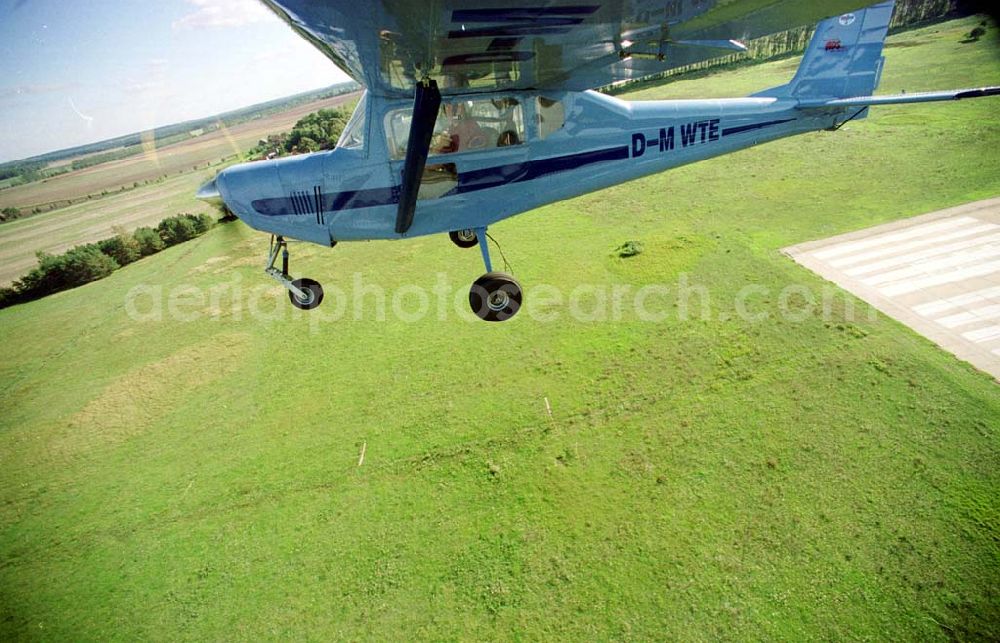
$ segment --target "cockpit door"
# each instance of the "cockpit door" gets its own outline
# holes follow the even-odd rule
[[[442,103],[435,126],[430,151],[418,195],[418,202],[459,195],[475,184],[481,187],[483,180],[499,186],[510,178],[509,173],[522,167],[527,159],[527,135],[525,107],[519,97],[492,95],[488,97],[466,97],[446,99]],[[401,177],[410,128],[411,107],[402,107],[387,111],[382,123],[389,157],[390,172],[397,183]],[[496,168],[497,172],[491,173],[490,168]]]

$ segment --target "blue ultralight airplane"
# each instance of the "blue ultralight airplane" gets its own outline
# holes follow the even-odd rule
[[[307,310],[319,305],[324,293],[317,281],[289,277],[286,237],[332,246],[341,241],[402,238],[447,232],[460,248],[480,247],[486,271],[470,288],[470,307],[484,321],[503,321],[515,315],[522,304],[522,288],[511,275],[493,271],[487,240],[488,226],[515,214],[664,170],[791,135],[837,127],[866,116],[869,106],[963,99],[1000,94],[1000,87],[873,97],[883,66],[882,50],[895,2],[867,6],[855,0],[385,0],[367,3],[338,0],[263,0],[272,10],[367,89],[333,151],[231,166],[199,190],[198,198],[223,204],[251,227],[276,235],[265,269],[287,289],[293,306]],[[624,101],[590,90],[747,49],[741,41],[821,20],[792,81],[749,97],[717,100]],[[274,266],[281,251],[282,269]]]

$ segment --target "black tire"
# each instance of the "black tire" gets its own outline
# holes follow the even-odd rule
[[[523,298],[521,286],[513,277],[505,273],[493,272],[484,275],[475,281],[470,290],[469,300],[471,309],[481,320],[492,322],[501,322],[510,319],[520,310]]]
[[[449,237],[455,245],[461,248],[471,248],[477,246],[479,242],[474,230],[470,229],[465,229],[463,230],[453,231],[449,232]]]
[[[289,298],[293,306],[302,310],[310,310],[319,306],[322,302],[324,294],[322,287],[318,282],[308,278],[295,279],[291,282],[294,286],[306,293],[309,297],[305,300],[301,300],[289,289]]]

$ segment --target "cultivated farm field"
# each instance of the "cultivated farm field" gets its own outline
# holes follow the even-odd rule
[[[220,164],[221,158],[235,154],[241,156],[267,135],[287,131],[302,117],[317,110],[346,104],[349,108],[357,101],[357,93],[313,102],[279,113],[214,132],[143,155],[103,164],[57,176],[47,180],[0,191],[0,205],[16,204],[29,211],[22,203],[48,203],[57,199],[72,199],[75,203],[0,225],[0,285],[7,285],[36,266],[36,252],[60,253],[77,244],[93,242],[113,235],[112,227],[120,225],[130,230],[140,226],[154,226],[162,219],[183,212],[195,213],[214,212],[212,207],[193,198],[197,189],[233,160]],[[150,182],[133,188],[134,182]],[[111,191],[106,196],[99,196],[102,190]],[[100,198],[87,199],[88,193]]]
[[[210,164],[219,164],[222,159],[244,154],[266,135],[287,131],[302,117],[317,110],[355,103],[359,94],[352,93],[303,104],[288,110],[213,131],[180,143],[158,148],[151,144],[144,147],[143,153],[123,159],[73,171],[44,180],[0,190],[0,207],[15,207],[29,211],[36,205],[79,199],[89,194],[99,196],[103,192],[114,192],[163,177],[171,177]]]
[[[0,224],[0,285],[6,285],[23,275],[37,264],[36,252],[41,251],[53,254],[61,253],[76,245],[97,241],[114,235],[113,227],[121,225],[129,231],[141,226],[156,226],[161,220],[179,213],[208,213],[217,215],[216,208],[192,198],[199,186],[212,178],[219,168],[213,168],[187,172],[139,189],[113,194],[98,200],[88,200],[56,210]]]

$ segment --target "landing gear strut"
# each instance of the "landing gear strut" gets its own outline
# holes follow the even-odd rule
[[[310,310],[319,306],[323,299],[323,290],[320,284],[314,280],[307,278],[291,279],[288,273],[289,253],[286,241],[279,235],[272,246],[265,269],[265,273],[272,277],[288,290],[290,302],[296,307],[303,310]],[[282,258],[282,269],[278,270],[274,265],[280,250]]]
[[[471,309],[481,320],[493,322],[506,321],[515,315],[520,309],[523,298],[521,286],[512,276],[503,272],[493,272],[491,263],[485,228],[478,228],[473,231],[482,254],[487,273],[475,281],[470,290],[469,299]]]

